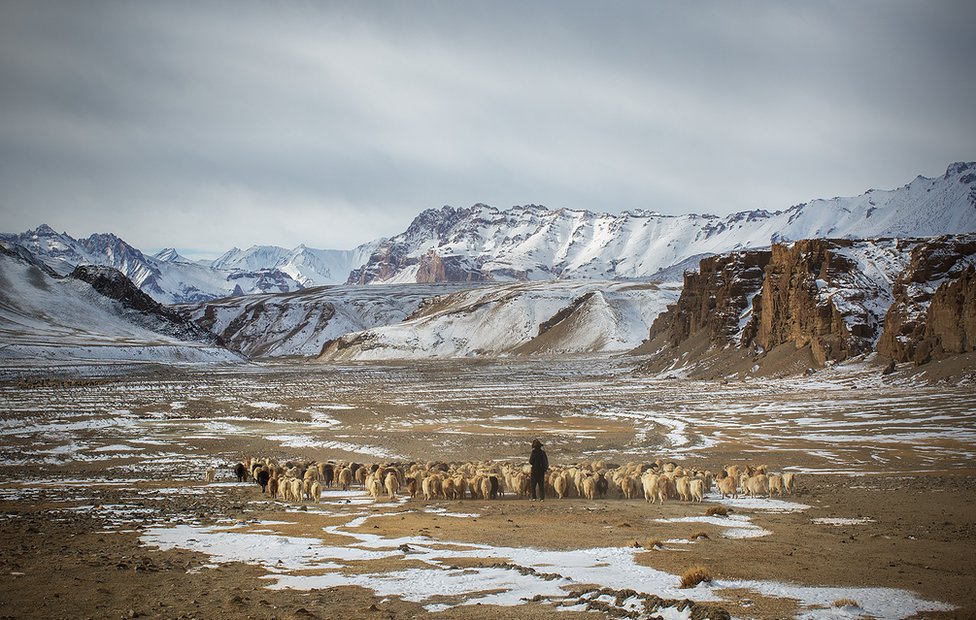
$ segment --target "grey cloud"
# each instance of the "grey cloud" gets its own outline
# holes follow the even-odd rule
[[[3,230],[20,230],[44,221],[77,234],[108,229],[145,248],[173,245],[219,250],[256,243],[344,247],[401,230],[421,208],[482,202],[505,206],[529,202],[608,211],[643,208],[672,213],[784,208],[802,200],[898,185],[918,174],[939,174],[949,161],[972,158],[976,81],[972,80],[971,3],[846,2],[800,3],[478,3],[472,2],[352,3],[7,3],[0,5],[0,209]]]

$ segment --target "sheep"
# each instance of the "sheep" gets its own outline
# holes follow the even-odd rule
[[[235,466],[233,471],[237,477],[239,483],[245,480],[247,470],[245,464],[238,462]]]
[[[553,489],[558,499],[563,499],[567,497],[568,493],[569,483],[565,474],[557,473],[551,477]]]
[[[795,474],[791,472],[787,472],[782,474],[783,482],[783,487],[785,491],[791,495],[795,495],[796,491],[796,481]]]
[[[343,491],[349,491],[351,485],[353,480],[353,473],[350,468],[346,467],[341,469],[338,476],[338,483]]]
[[[699,503],[703,501],[705,490],[705,481],[700,478],[693,478],[689,483],[689,489],[692,501]]]
[[[607,495],[609,486],[608,480],[606,478],[604,472],[600,471],[597,475],[596,482],[596,492],[597,498],[601,499],[605,499]]]
[[[321,498],[321,492],[322,488],[321,484],[317,479],[311,483],[309,493],[309,499],[317,504]]]
[[[270,497],[274,498],[278,495],[279,483],[279,479],[277,476],[273,476],[268,480],[267,492]]]
[[[457,488],[455,479],[451,477],[446,477],[442,482],[442,493],[446,499],[456,499],[457,493]]]
[[[331,487],[335,478],[335,467],[330,463],[319,463],[318,467],[321,481],[325,487]]]
[[[266,491],[267,485],[270,478],[270,475],[268,470],[262,466],[261,468],[255,471],[254,478],[256,482],[260,485],[263,493]]]
[[[645,501],[649,503],[655,503],[658,476],[650,471],[647,472],[641,476],[641,480]]]
[[[683,501],[690,501],[691,497],[689,479],[687,476],[681,476],[674,479],[676,492],[679,498]]]
[[[399,479],[394,471],[389,471],[386,475],[385,482],[384,482],[390,501],[394,501],[396,497],[396,493],[399,488]]]
[[[216,469],[213,467],[209,467],[205,472],[205,483],[210,484],[215,481],[216,473]]]
[[[352,471],[355,481],[359,484],[365,488],[365,482],[368,471],[366,466],[362,466],[354,467],[349,467]]]
[[[672,482],[666,475],[660,475],[657,480],[656,497],[663,506],[670,493]]]
[[[442,482],[439,474],[433,474],[424,478],[421,485],[424,498],[425,501],[430,501],[440,495],[442,490]]]
[[[590,500],[595,499],[596,493],[596,481],[594,477],[590,475],[583,477],[582,484],[582,496]]]
[[[770,498],[775,493],[781,497],[783,494],[783,475],[771,474],[768,477],[768,487]]]
[[[758,474],[748,478],[744,473],[741,478],[741,485],[750,497],[756,497],[762,495],[768,495],[768,480],[766,475]]]
[[[296,502],[302,502],[303,486],[303,481],[297,477],[289,479],[289,490],[291,499]]]
[[[628,475],[625,475],[618,480],[624,498],[628,499],[632,499],[636,498],[639,488],[637,480],[633,477]]]
[[[457,499],[462,500],[464,499],[468,492],[469,487],[468,482],[464,475],[458,472],[453,478]]]
[[[730,497],[730,495],[733,499],[738,498],[736,478],[730,475],[726,475],[724,476],[720,476],[716,481],[716,485],[723,498]]]
[[[366,490],[376,501],[382,493],[383,484],[373,473],[367,474],[364,484]]]

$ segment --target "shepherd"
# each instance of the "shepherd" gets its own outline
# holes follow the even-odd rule
[[[532,451],[530,455],[529,461],[531,468],[530,488],[531,492],[531,501],[537,500],[537,486],[538,488],[538,499],[543,502],[545,498],[545,477],[549,467],[548,457],[542,447],[542,443],[536,438],[532,443]]]

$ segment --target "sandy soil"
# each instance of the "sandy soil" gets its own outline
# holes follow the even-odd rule
[[[298,507],[268,500],[253,483],[228,484],[229,472],[221,469],[221,484],[207,487],[200,479],[201,465],[215,454],[227,461],[249,453],[298,458],[350,458],[349,452],[270,441],[266,435],[282,424],[304,422],[325,401],[340,424],[327,426],[336,442],[368,444],[407,457],[466,455],[509,457],[523,448],[526,438],[546,431],[538,419],[576,399],[584,404],[557,419],[575,438],[553,434],[552,461],[566,462],[600,451],[626,458],[635,429],[629,418],[596,416],[599,397],[572,387],[563,403],[543,402],[521,422],[506,418],[494,426],[520,424],[503,442],[473,396],[464,402],[444,396],[430,399],[419,413],[379,390],[368,389],[383,411],[356,409],[366,396],[334,397],[344,384],[335,379],[327,399],[282,397],[292,378],[256,373],[237,377],[225,387],[244,401],[224,401],[201,386],[222,384],[218,376],[168,376],[38,382],[7,381],[2,388],[3,461],[0,470],[0,589],[0,617],[25,618],[271,618],[552,617],[557,604],[583,603],[604,615],[624,617],[618,608],[604,609],[592,586],[567,585],[565,600],[526,601],[517,608],[469,604],[434,613],[424,608],[431,603],[458,604],[464,595],[413,602],[353,585],[305,590],[272,590],[274,571],[254,563],[216,562],[208,554],[182,549],[162,550],[146,542],[147,531],[186,523],[315,539],[330,545],[350,544],[351,540],[325,531],[326,526],[388,538],[423,536],[434,543],[465,543],[546,550],[581,550],[607,547],[634,548],[634,562],[677,575],[693,565],[705,566],[717,584],[754,580],[816,586],[895,588],[956,606],[952,611],[920,613],[925,618],[976,618],[973,559],[976,549],[976,467],[967,466],[970,439],[935,432],[920,446],[918,436],[927,424],[919,420],[900,441],[892,440],[890,420],[871,428],[879,440],[837,445],[811,434],[781,440],[760,455],[746,432],[732,429],[717,438],[705,416],[696,421],[685,415],[684,439],[676,440],[674,428],[644,428],[648,455],[665,452],[669,441],[678,441],[677,461],[715,469],[723,463],[761,460],[776,470],[799,467],[800,492],[789,500],[809,507],[791,513],[732,506],[728,519],[743,517],[769,534],[754,538],[729,538],[723,524],[659,520],[701,516],[717,502],[648,505],[644,501],[552,499],[540,504],[522,499],[448,501],[357,502]],[[794,599],[759,594],[754,588],[718,588],[719,600],[694,606],[692,617],[708,617],[781,618],[812,610]],[[202,432],[196,422],[227,415],[223,401],[240,410],[259,396],[288,406],[246,409],[256,426],[220,437]],[[420,566],[408,548],[401,556],[346,563],[343,572],[375,574]],[[631,377],[608,377],[606,402],[616,407],[630,398]],[[473,557],[450,560],[458,568],[494,565],[526,570],[498,558]],[[795,415],[791,429],[812,414],[779,394],[779,416]],[[191,386],[200,399],[187,398],[169,417],[157,414]],[[430,382],[429,369],[401,387],[400,396]],[[919,415],[933,417],[949,410],[950,394]],[[838,455],[864,470],[854,475],[839,473]],[[465,411],[463,426],[442,418],[450,409]],[[821,610],[821,617],[858,617],[855,611]],[[559,618],[594,617],[590,611],[559,611]],[[439,423],[458,430],[446,444]],[[408,421],[404,438],[388,430]],[[316,435],[313,424],[290,432]],[[618,588],[603,593],[623,598],[631,594]],[[505,393],[492,392],[492,403],[505,403]],[[117,427],[89,423],[103,419],[117,420]],[[137,420],[141,425],[130,430],[118,420]],[[963,389],[961,411],[973,409]],[[390,460],[358,454],[359,462]],[[371,434],[369,428],[383,419],[387,426]],[[840,526],[816,519],[850,519]],[[528,391],[540,386],[527,376]],[[252,394],[240,386],[257,384]]]

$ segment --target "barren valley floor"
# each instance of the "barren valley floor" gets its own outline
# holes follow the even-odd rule
[[[872,365],[820,372],[807,378],[721,383],[633,375],[630,360],[477,361],[327,366],[296,364],[171,368],[5,369],[0,389],[0,568],[0,617],[483,618],[592,616],[593,611],[615,617],[732,617],[973,617],[976,613],[972,559],[976,550],[976,388],[884,377]],[[508,495],[499,500],[425,501],[418,498],[374,501],[359,488],[326,491],[320,504],[272,502],[255,484],[234,482],[229,466],[246,456],[366,462],[524,460],[535,437],[541,438],[554,465],[597,459],[619,464],[663,458],[686,466],[716,470],[724,464],[768,464],[772,470],[797,472],[800,492],[783,498],[723,499],[713,491],[703,504],[618,499],[529,501]],[[678,575],[696,564],[707,568],[713,581],[682,590]],[[204,484],[203,470],[219,464],[217,482]],[[728,516],[705,516],[717,504],[729,509]]]

